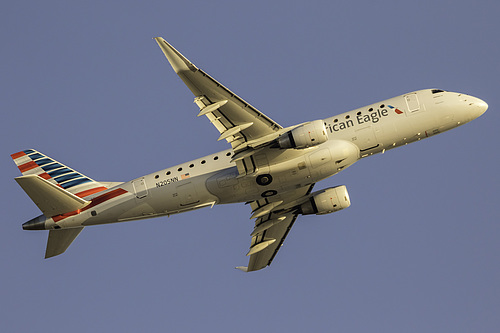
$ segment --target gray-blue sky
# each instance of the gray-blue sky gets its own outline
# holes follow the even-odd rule
[[[104,2],[28,1],[5,4],[0,12],[2,51],[0,90],[1,132],[3,230],[0,234],[2,273],[0,327],[1,331],[104,332],[286,331],[393,332],[495,332],[500,325],[500,296],[498,182],[499,73],[498,16],[500,8],[496,1],[251,1],[180,1]],[[283,126],[322,118],[414,90],[434,87],[471,94],[487,101],[491,108],[478,120],[452,131],[360,162],[339,175],[317,184],[318,188],[346,183],[353,203],[349,209],[335,214],[300,218],[271,268],[247,275],[232,268],[245,263],[252,226],[247,205],[221,206],[166,218],[87,228],[64,255],[43,261],[46,233],[21,231],[21,223],[39,214],[38,209],[12,179],[20,174],[8,155],[23,149],[35,148],[97,180],[123,181],[226,148],[206,119],[197,118],[192,95],[171,69],[153,38],[163,36],[195,63]]]

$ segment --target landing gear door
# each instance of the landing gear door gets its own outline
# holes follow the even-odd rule
[[[144,178],[140,178],[140,179],[135,180],[132,182],[136,196],[139,199],[145,198],[148,194],[148,192],[145,180]]]
[[[364,154],[366,151],[379,147],[379,145],[375,136],[374,130],[373,130],[372,126],[368,126],[357,130],[355,131],[356,135],[356,141],[353,142],[359,147],[361,153]]]
[[[197,191],[196,190],[194,185],[190,182],[188,182],[188,183],[177,186],[177,194],[179,202],[179,208],[184,208],[182,207],[190,206],[196,204],[200,202]]]

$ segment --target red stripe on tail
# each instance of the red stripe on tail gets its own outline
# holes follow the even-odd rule
[[[51,177],[50,175],[46,173],[41,173],[43,174],[37,175],[40,177],[47,180],[51,178]]]
[[[100,186],[102,187],[98,187],[86,190],[75,194],[77,196],[81,198],[97,193],[103,191],[107,189],[108,188],[104,187]]]
[[[129,192],[123,189],[119,188],[117,189],[99,196],[93,199],[92,199],[91,203],[80,210],[78,210],[60,215],[54,216],[52,218],[54,222],[57,222],[68,217],[76,215],[93,207],[107,201],[124,194]]]
[[[18,167],[21,172],[22,173],[23,173],[30,170],[35,168],[39,166],[34,162],[32,161],[29,162],[18,166]]]
[[[14,154],[11,154],[12,159],[14,160],[21,157],[26,156],[26,154],[22,151]]]

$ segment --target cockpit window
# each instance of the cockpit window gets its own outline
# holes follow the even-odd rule
[[[437,89],[433,89],[432,92],[432,94],[441,93],[442,92],[446,92],[443,90]]]

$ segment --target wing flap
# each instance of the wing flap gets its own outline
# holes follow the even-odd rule
[[[87,201],[44,179],[36,175],[27,175],[15,178],[17,182],[38,207],[46,217],[50,217],[70,212],[81,209],[91,202]]]

